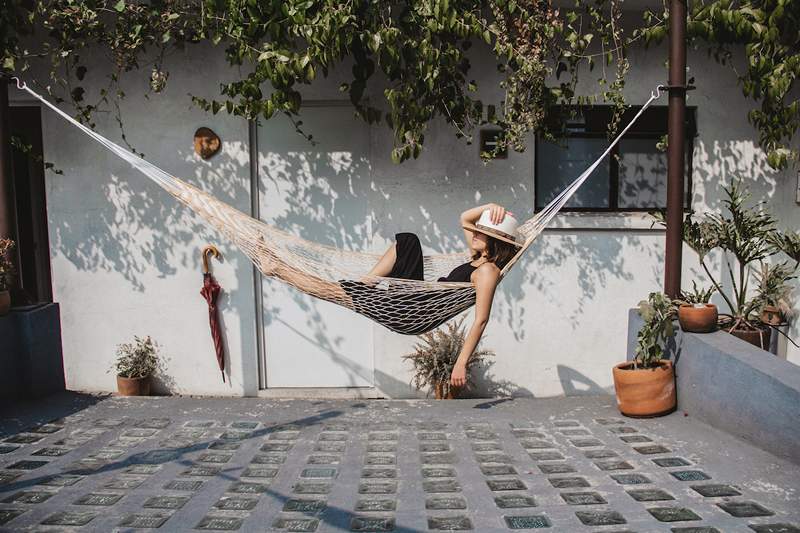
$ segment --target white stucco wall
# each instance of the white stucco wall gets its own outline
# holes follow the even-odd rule
[[[115,345],[137,334],[152,334],[168,356],[166,389],[177,393],[234,395],[255,394],[258,389],[252,268],[246,257],[154,185],[49,112],[43,110],[45,158],[64,170],[64,176],[48,174],[48,209],[55,300],[61,304],[65,364],[68,388],[86,390],[114,390],[111,366]],[[640,214],[586,215],[562,214],[499,287],[482,345],[497,352],[495,364],[478,378],[482,389],[496,394],[551,396],[613,391],[610,367],[625,358],[628,309],[663,284],[664,233]],[[466,146],[446,124],[434,123],[427,132],[422,157],[398,166],[390,162],[391,132],[383,124],[369,128],[369,159],[349,181],[294,180],[291,172],[261,176],[263,191],[290,191],[295,201],[275,200],[286,207],[280,216],[265,209],[264,218],[313,241],[356,249],[383,251],[398,231],[417,231],[427,252],[453,252],[463,248],[457,214],[470,206],[491,201],[503,204],[523,220],[532,214],[534,154],[533,143],[527,151],[487,165],[479,161],[477,145]],[[165,93],[144,98],[144,75],[126,80],[123,113],[127,138],[151,161],[248,213],[250,204],[248,135],[246,122],[223,114],[208,116],[192,106],[186,93],[213,96],[228,68],[219,51],[191,48],[169,60],[170,79]],[[782,228],[800,228],[800,207],[795,203],[796,173],[770,171],[745,113],[753,104],[742,97],[731,72],[717,65],[702,50],[690,51],[688,62],[699,89],[690,93],[688,104],[697,106],[698,136],[695,140],[692,206],[698,211],[721,209],[721,184],[743,176],[757,199],[765,199]],[[268,313],[280,314],[281,298],[293,298],[309,314],[294,326],[322,346],[344,346],[371,340],[376,388],[392,397],[411,396],[409,366],[401,360],[417,339],[397,335],[357,317],[337,319],[335,332],[320,325],[317,302],[291,290],[278,298],[274,280],[264,280]],[[221,381],[208,332],[206,307],[198,292],[201,282],[199,251],[205,243],[216,243],[225,256],[224,264],[214,264],[216,276],[227,293],[221,307],[229,356],[227,382]],[[666,81],[665,46],[630,53],[632,66],[625,93],[629,103],[643,103],[657,84]],[[211,126],[223,139],[223,152],[206,163],[192,152],[192,134],[198,126]],[[307,100],[342,99],[337,85],[349,80],[347,67],[303,90]],[[500,101],[499,88],[486,81],[497,72],[492,61],[475,57],[475,75],[485,101]],[[683,287],[701,274],[694,252],[684,248]],[[111,116],[98,115],[97,130],[115,140],[120,136]],[[292,351],[296,346],[272,345],[267,337],[267,353]],[[800,364],[800,350],[788,345],[788,359]],[[370,87],[374,102],[381,102],[379,84]],[[279,117],[287,135],[295,135],[289,122]],[[718,271],[722,261],[717,253],[711,261]],[[797,321],[789,334],[800,338]],[[260,139],[262,160],[269,147]],[[262,197],[262,206],[275,205],[269,197]],[[588,75],[581,90],[592,91]]]

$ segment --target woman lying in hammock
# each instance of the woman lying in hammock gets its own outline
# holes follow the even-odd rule
[[[395,240],[369,272],[359,280],[330,281],[293,267],[278,259],[268,273],[314,296],[345,305],[395,331],[406,334],[417,334],[430,330],[472,304],[471,290],[468,301],[464,299],[465,291],[446,286],[441,290],[421,289],[414,286],[403,287],[402,281],[394,290],[379,287],[390,278],[423,281],[423,255],[419,239],[414,233],[398,233]],[[453,269],[447,277],[441,277],[436,281],[471,283],[474,288],[475,320],[467,335],[451,376],[451,384],[457,387],[466,384],[466,361],[474,351],[488,322],[493,298],[503,268],[514,256],[522,245],[516,233],[517,222],[513,215],[497,204],[491,203],[466,210],[461,216],[461,224],[471,260]],[[420,314],[427,312],[437,315],[431,321],[420,320]],[[444,314],[435,306],[452,305],[453,311]]]

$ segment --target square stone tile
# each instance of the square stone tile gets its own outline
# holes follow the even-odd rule
[[[195,526],[195,529],[204,530],[211,530],[234,531],[240,529],[244,519],[233,517],[207,515]]]
[[[634,450],[641,454],[645,454],[649,455],[667,453],[672,453],[672,450],[661,445],[647,445],[643,446],[633,446]]]
[[[441,432],[418,432],[417,435],[418,440],[422,441],[441,440],[446,440],[447,438],[446,434]]]
[[[467,504],[465,499],[461,497],[434,497],[426,499],[425,508],[429,510],[463,510],[467,508]]]
[[[572,465],[565,463],[558,462],[560,463],[544,463],[538,464],[539,470],[544,474],[574,473],[576,470]]]
[[[241,442],[231,441],[227,441],[221,440],[212,442],[208,445],[208,449],[213,450],[229,451],[233,451],[238,450],[241,446]]]
[[[367,465],[373,465],[377,466],[382,465],[396,465],[396,459],[395,455],[383,454],[368,454],[365,459],[364,464]]]
[[[617,418],[595,418],[594,421],[602,425],[618,425],[625,424],[625,420]]]
[[[729,485],[723,484],[705,484],[703,485],[692,485],[691,488],[700,494],[705,497],[717,497],[740,496],[741,494],[737,489]]]
[[[448,423],[439,421],[424,421],[416,423],[416,428],[420,430],[427,431],[441,431],[446,429],[449,425]]]
[[[194,465],[187,469],[182,472],[180,476],[207,477],[212,477],[218,475],[221,471],[221,467],[210,466],[206,465]]]
[[[255,508],[259,500],[256,498],[252,498],[233,496],[222,496],[213,506],[214,508],[229,511],[249,511]]]
[[[352,531],[364,532],[368,531],[373,532],[394,531],[395,527],[395,519],[391,517],[354,516],[351,520],[350,529]]]
[[[641,484],[652,483],[652,481],[647,477],[641,474],[635,473],[629,474],[614,474],[609,476],[620,484]]]
[[[286,461],[287,455],[280,453],[276,453],[268,453],[256,454],[252,460],[252,464],[282,464]]]
[[[758,533],[800,533],[800,527],[787,523],[771,523],[769,524],[748,524],[748,527]]]
[[[397,451],[397,444],[393,442],[372,442],[367,445],[366,451],[369,453],[393,453]]]
[[[363,482],[359,483],[358,490],[358,494],[395,494],[397,490],[397,483],[393,481],[372,481],[370,482]]]
[[[396,510],[396,501],[391,499],[359,499],[356,503],[354,510],[357,512],[391,512]]]
[[[228,489],[228,492],[240,494],[262,494],[268,490],[268,485],[264,483],[238,481],[231,484]]]
[[[659,466],[664,467],[672,467],[687,466],[691,464],[690,462],[682,458],[676,457],[670,457],[666,458],[655,458],[651,460]]]
[[[603,471],[626,470],[630,470],[634,468],[631,464],[625,461],[619,460],[609,460],[607,461],[595,461],[594,463],[599,469]]]
[[[190,498],[187,496],[175,496],[160,495],[156,496],[153,496],[149,498],[144,502],[143,507],[147,508],[166,509],[179,509],[183,507]]]
[[[624,517],[617,511],[605,510],[598,510],[596,511],[578,511],[575,513],[578,518],[584,525],[593,526],[618,525],[627,523]]]
[[[122,437],[139,438],[148,438],[153,436],[159,431],[155,429],[135,428],[124,430],[121,435]]]
[[[507,495],[499,495],[494,497],[494,500],[497,506],[502,509],[513,508],[522,508],[535,507],[536,503],[534,498],[530,496],[519,494],[509,494]]]
[[[310,455],[307,461],[308,464],[319,465],[336,465],[340,464],[341,460],[341,456],[337,455],[329,454],[313,454],[315,455]]]
[[[167,418],[151,418],[137,421],[133,426],[137,428],[156,429],[163,429],[171,424],[171,420]]]
[[[466,431],[466,437],[472,440],[493,441],[497,441],[499,439],[499,435],[493,431],[483,430],[474,430],[472,431]]]
[[[529,452],[528,455],[535,461],[565,460],[565,458],[562,454],[556,451],[541,451],[537,452]]]
[[[297,494],[328,494],[332,488],[331,482],[321,482],[323,481],[316,482],[306,481],[296,483],[293,487],[293,492]]]
[[[431,479],[423,481],[423,490],[427,493],[438,493],[461,492],[461,487],[459,483],[456,479]]]
[[[619,434],[635,433],[639,430],[630,426],[619,425],[621,426],[612,427],[608,428],[608,431]]]
[[[277,476],[278,470],[277,468],[265,467],[248,467],[242,472],[242,477],[249,478],[273,478]]]
[[[50,462],[46,461],[22,460],[14,463],[5,467],[6,469],[17,470],[33,470],[39,468],[48,464]]]
[[[525,529],[548,528],[552,525],[549,519],[544,515],[525,515],[523,516],[504,516],[504,519],[509,529],[515,530],[520,529]]]
[[[51,457],[57,457],[62,456],[68,453],[73,450],[68,448],[58,447],[46,447],[37,450],[30,455],[36,456]]]
[[[554,488],[576,488],[589,487],[590,485],[586,479],[582,477],[549,477],[548,480]]]
[[[161,465],[155,464],[135,464],[125,469],[123,472],[128,474],[141,475],[149,475],[155,473],[161,469]]]
[[[420,443],[419,448],[419,452],[443,452],[451,450],[450,446],[447,442],[441,441],[436,441],[432,442],[426,442]]]
[[[204,453],[199,456],[197,460],[198,462],[216,464],[223,464],[228,462],[232,459],[233,455],[224,453]]]
[[[672,495],[661,489],[633,489],[625,491],[637,501],[659,501],[672,500],[676,499]]]
[[[171,516],[167,514],[140,514],[128,514],[118,523],[118,527],[141,529],[153,529],[161,527],[169,518]]]
[[[422,469],[421,473],[424,478],[453,477],[457,476],[454,469],[449,467],[427,467]]]
[[[509,464],[513,462],[512,457],[507,454],[495,452],[483,452],[479,453],[475,453],[476,460],[480,463],[490,463]]]
[[[481,464],[480,467],[482,473],[487,476],[514,475],[518,475],[518,473],[514,467],[510,465],[506,464],[490,465],[492,464]]]
[[[346,432],[350,430],[350,425],[345,423],[332,422],[332,423],[323,424],[322,431],[342,432]]]
[[[589,491],[587,492],[571,492],[573,493],[564,492],[560,493],[562,498],[570,505],[584,505],[605,504],[608,502],[598,493]]]
[[[707,474],[701,471],[697,470],[687,470],[683,471],[670,471],[670,474],[677,479],[681,481],[697,481],[711,479]]]
[[[309,513],[314,514],[323,511],[326,507],[326,501],[321,499],[292,498],[286,501],[283,507],[283,512],[290,512]]]
[[[120,493],[107,493],[90,493],[83,496],[73,502],[74,505],[103,506],[110,506],[116,504],[124,495]]]
[[[104,484],[102,488],[117,490],[130,490],[138,487],[147,479],[143,477],[127,477],[117,476]]]
[[[347,434],[345,433],[324,432],[319,434],[318,440],[321,442],[342,442],[347,441]]]
[[[444,517],[428,517],[428,530],[445,530],[449,531],[456,530],[472,530],[473,528],[471,521],[467,516],[448,516]]]
[[[527,439],[523,440],[520,440],[520,445],[527,450],[533,450],[554,448],[556,447],[554,443],[546,440],[536,439]]]
[[[565,427],[575,427],[580,426],[580,423],[576,420],[563,420],[559,421],[554,421],[553,424],[556,427],[562,428]]]
[[[654,508],[648,508],[647,511],[658,520],[662,522],[689,521],[701,520],[703,519],[690,509],[677,507],[658,507]]]
[[[619,438],[624,442],[629,443],[636,443],[651,442],[653,440],[643,435],[624,435]]]
[[[12,452],[20,448],[19,446],[5,445],[0,445],[0,455],[7,454]]]
[[[164,485],[163,488],[167,490],[184,491],[188,491],[190,492],[199,490],[203,485],[205,481],[199,480],[172,480]]]
[[[398,441],[398,433],[394,432],[379,431],[376,431],[368,433],[367,440],[370,441]]]
[[[137,454],[131,457],[131,462],[142,464],[161,464],[174,461],[180,458],[181,454],[179,451],[170,449],[165,449],[161,450],[151,450]]]
[[[37,504],[45,501],[52,497],[55,493],[54,492],[29,490],[30,491],[20,491],[2,500],[3,503],[12,504],[16,503],[31,504]]]
[[[58,474],[60,475],[49,476],[36,483],[39,485],[59,487],[71,486],[85,478],[85,476],[70,474]]]
[[[18,434],[7,438],[2,441],[6,443],[17,444],[29,444],[38,442],[45,437],[41,435],[36,435]]]
[[[472,450],[477,452],[498,451],[502,451],[503,449],[500,443],[496,442],[486,441],[480,441],[476,442],[470,442]],[[431,451],[429,450],[421,450],[419,451]]]
[[[182,426],[192,428],[208,428],[214,426],[215,422],[211,420],[192,420],[184,423]]]
[[[774,515],[774,512],[766,508],[755,502],[749,501],[730,501],[717,503],[718,508],[719,507],[729,514],[735,517],[746,517],[769,516]]]
[[[485,422],[472,422],[468,423],[461,424],[465,431],[470,431],[489,430],[493,427],[491,423]]]
[[[97,517],[99,513],[91,512],[62,511],[53,514],[44,519],[41,524],[45,525],[60,526],[83,526],[87,524]]]
[[[304,468],[300,473],[300,478],[314,478],[321,479],[319,478],[332,479],[337,476],[337,468]]]
[[[273,523],[272,528],[280,531],[301,532],[311,532],[316,531],[320,519],[311,518],[278,517]]]
[[[260,450],[266,452],[286,452],[290,450],[293,446],[293,442],[289,441],[269,441],[264,443],[260,446]]]
[[[605,458],[618,457],[619,455],[618,453],[612,450],[608,449],[601,449],[597,450],[588,450],[584,451],[584,456],[589,459],[601,459]]]
[[[229,427],[236,429],[254,430],[259,426],[259,422],[255,421],[235,421],[231,423],[230,422]]]
[[[441,453],[425,453],[421,454],[421,462],[424,464],[457,464],[458,460],[457,456],[452,452],[443,452]]]
[[[576,429],[563,429],[558,431],[565,436],[582,436],[591,435],[591,432],[585,429],[580,428]]]
[[[598,439],[592,438],[578,438],[576,439],[569,439],[569,442],[574,446],[582,448],[585,447],[593,447],[604,446],[604,443]]]
[[[362,478],[379,479],[393,479],[397,477],[397,470],[393,468],[363,468],[361,475]]]
[[[720,531],[713,527],[703,526],[693,527],[673,527],[669,530],[674,533],[720,533]]]
[[[345,451],[346,446],[346,442],[317,442],[314,447],[314,451],[323,452],[331,452],[340,453]],[[369,446],[368,449],[369,452]]]
[[[545,439],[547,437],[542,433],[533,429],[527,428],[517,428],[510,430],[513,436],[519,438]]]
[[[492,480],[486,480],[487,485],[491,491],[501,491],[522,490],[526,490],[527,486],[519,479],[494,479]]]
[[[26,512],[26,509],[0,509],[0,527],[8,523],[12,520]]]

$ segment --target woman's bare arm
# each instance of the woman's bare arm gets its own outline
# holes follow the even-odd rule
[[[466,382],[466,365],[470,357],[476,348],[485,328],[488,323],[494,294],[500,278],[500,271],[493,265],[485,264],[478,268],[475,273],[476,300],[475,309],[475,320],[467,335],[454,367],[451,377],[451,386],[463,386]]]

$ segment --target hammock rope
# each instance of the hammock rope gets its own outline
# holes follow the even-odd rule
[[[277,278],[310,295],[345,307],[365,316],[398,333],[415,335],[430,331],[475,304],[475,288],[471,283],[426,281],[447,275],[455,267],[469,260],[467,253],[427,255],[424,259],[424,281],[369,276],[365,274],[380,258],[380,254],[350,251],[305,240],[250,216],[176,177],[106,138],[78,121],[31,89],[17,78],[17,89],[25,91],[90,137],[156,183],[229,239],[246,254],[264,275]],[[651,96],[629,123],[593,163],[539,212],[518,227],[519,236],[524,239],[522,246],[501,271],[501,279],[521,257],[552,219],[586,180],[651,103],[659,98],[664,86],[658,86]]]

